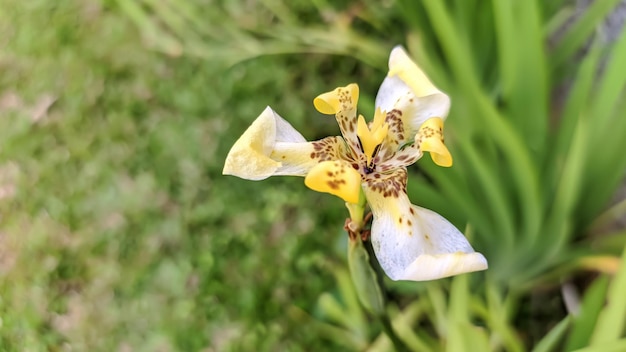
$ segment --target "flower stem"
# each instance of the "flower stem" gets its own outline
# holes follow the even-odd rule
[[[368,311],[379,319],[382,325],[384,333],[388,336],[393,345],[395,350],[403,352],[410,350],[402,340],[398,336],[393,329],[390,318],[386,309],[380,280],[378,279],[376,271],[372,268],[367,251],[364,247],[362,241],[364,231],[369,231],[364,229],[366,223],[369,218],[365,216],[366,199],[362,190],[361,190],[358,203],[345,203],[350,213],[350,219],[346,223],[346,229],[350,235],[349,238],[348,259],[352,280],[361,303]]]
[[[359,235],[365,225],[364,220],[365,207],[367,203],[365,196],[362,190],[360,191],[358,204],[346,202],[345,204],[349,212],[350,216],[350,221],[349,230],[354,233],[358,233]]]

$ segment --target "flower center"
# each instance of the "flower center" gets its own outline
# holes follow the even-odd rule
[[[374,165],[372,165],[372,160],[376,155],[380,149],[382,143],[387,136],[389,128],[389,124],[385,123],[386,113],[377,108],[374,118],[369,128],[363,116],[359,114],[357,129],[357,134],[362,151],[366,157],[367,161],[365,168],[365,173],[368,174],[374,171]]]

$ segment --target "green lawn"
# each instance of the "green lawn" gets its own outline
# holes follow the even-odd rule
[[[596,319],[605,299],[626,283],[608,278],[616,272],[625,236],[619,232],[607,242],[594,242],[588,227],[606,205],[624,171],[618,153],[590,159],[608,126],[583,136],[545,138],[563,147],[536,149],[527,136],[548,131],[550,91],[562,82],[585,78],[584,64],[524,61],[495,48],[494,29],[471,26],[483,16],[504,16],[505,10],[484,2],[474,18],[460,1],[447,2],[456,26],[475,29],[459,37],[463,45],[449,46],[435,5],[413,7],[411,1],[357,2],[210,1],[46,0],[0,1],[0,351],[298,351],[390,349],[379,322],[360,307],[347,273],[344,219],[348,216],[342,200],[305,188],[302,179],[285,177],[256,182],[221,175],[226,152],[245,129],[268,104],[311,140],[338,133],[335,121],[316,112],[311,101],[318,94],[355,81],[361,86],[360,112],[372,117],[375,93],[386,72],[386,58],[392,45],[407,42],[410,48],[431,48],[420,60],[453,98],[450,144],[458,166],[455,172],[435,171],[429,163],[411,169],[410,195],[415,203],[434,208],[463,228],[468,222],[476,231],[474,246],[490,259],[491,273],[426,284],[385,282],[390,315],[399,334],[410,347],[462,351],[456,344],[478,347],[467,337],[476,331],[495,350],[525,350],[534,346],[560,320],[568,333],[554,335],[556,349],[572,350],[605,341],[623,344],[623,316]],[[585,294],[587,314],[569,319],[559,289],[560,282],[581,277],[580,294]],[[616,74],[602,101],[611,107],[623,91],[622,76]],[[570,44],[576,49],[610,8],[608,4]],[[598,319],[600,327],[614,324],[619,331],[603,339],[589,337]],[[557,17],[557,5],[542,5],[541,26]],[[503,125],[488,125],[481,118],[492,104]],[[609,150],[620,150],[624,139],[617,132],[605,139]],[[509,147],[508,133],[493,132],[510,126],[523,143]],[[525,67],[535,86],[516,76],[514,66]],[[473,65],[454,59],[463,49],[473,53]],[[544,54],[542,45],[528,40],[529,55]],[[594,105],[587,110],[572,104],[571,111],[611,112]],[[604,190],[591,192],[598,177],[607,181]],[[504,22],[490,21],[499,30],[514,30]],[[580,262],[600,255],[609,259],[605,262]],[[517,171],[541,179],[535,185]],[[521,30],[537,34],[533,22]],[[502,56],[516,62],[497,66]],[[606,274],[587,289],[596,273]],[[589,331],[585,337],[573,337],[573,331]],[[623,299],[610,308],[621,313]],[[581,97],[594,90],[581,86]],[[568,58],[575,50],[560,48]],[[549,70],[551,81],[540,81]],[[510,162],[511,154],[524,160]],[[591,140],[584,148],[575,143]],[[528,100],[544,106],[529,107]]]

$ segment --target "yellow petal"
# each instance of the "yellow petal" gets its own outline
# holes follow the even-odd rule
[[[412,90],[416,97],[421,97],[441,93],[441,91],[436,87],[433,84],[423,71],[419,67],[408,55],[404,49],[400,46],[396,46],[392,51],[389,58],[389,69],[388,76],[392,76],[396,75],[402,79]]]
[[[315,191],[329,193],[339,197],[350,203],[358,203],[361,189],[361,177],[358,171],[353,168],[349,162],[340,160],[334,161],[324,161],[311,168],[305,179],[305,185]]]
[[[426,151],[430,152],[432,160],[439,166],[450,167],[453,162],[451,154],[444,143],[443,132],[443,120],[439,118],[431,118],[422,124],[415,138],[415,143],[417,144],[421,151]]]
[[[383,124],[384,118],[384,114],[378,110],[375,118],[370,130],[364,118],[361,114],[358,119],[357,130],[357,134],[359,137],[363,151],[367,158],[367,163],[369,164],[377,147],[380,145],[387,136],[389,127],[387,123]],[[381,120],[380,116],[383,117]]]
[[[386,144],[393,148],[413,141],[421,125],[430,118],[438,117],[444,119],[448,116],[450,105],[450,100],[448,96],[435,87],[425,74],[411,59],[402,48],[398,46],[392,50],[389,59],[389,72],[380,87],[375,100],[376,107],[388,112],[386,122],[390,125],[390,129]]]
[[[356,113],[359,96],[359,86],[353,83],[343,87],[339,87],[330,92],[324,93],[314,99],[314,105],[318,111],[324,114],[335,114],[335,118],[340,128],[342,136],[352,151],[357,154],[361,153],[356,133],[357,125],[357,120]]]
[[[335,114],[342,110],[349,110],[357,107],[359,93],[359,89],[357,84],[352,83],[345,87],[340,87],[330,92],[324,93],[315,98],[313,103],[316,109],[321,113],[330,115]]]

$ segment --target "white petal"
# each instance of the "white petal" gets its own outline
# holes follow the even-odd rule
[[[433,211],[410,204],[407,195],[402,191],[397,196],[386,190],[378,190],[372,187],[364,187],[365,194],[374,216],[371,233],[371,240],[377,259],[385,272],[392,280],[410,280],[419,281],[436,279],[464,273],[487,269],[487,262],[482,254],[475,252],[463,234],[444,218]]]
[[[396,46],[390,54],[389,61],[389,69],[388,76],[397,76],[403,80],[411,89],[417,97],[421,97],[436,94],[443,94],[430,80],[417,64],[410,58],[402,46]]]
[[[269,106],[256,119],[236,142],[228,153],[223,171],[223,174],[232,175],[251,180],[261,180],[273,175],[282,167],[281,161],[273,160],[270,156],[274,150],[277,143],[282,142],[286,142],[295,145],[306,142],[305,138],[286,121],[272,110]]]
[[[321,161],[338,159],[346,153],[346,147],[342,137],[328,137],[318,141],[309,142],[285,120],[268,107],[267,107],[235,143],[229,152],[226,159],[223,174],[232,175],[251,180],[260,180],[275,175],[305,176],[311,168]]]
[[[422,123],[432,117],[446,118],[449,112],[450,100],[448,96],[435,87],[424,73],[406,53],[402,47],[398,46],[390,54],[388,75],[380,86],[376,99],[376,107],[387,112],[394,110],[400,110],[403,127],[403,139],[397,142],[401,145],[414,137]]]
[[[406,83],[397,76],[390,76],[385,78],[379,89],[376,99],[376,106],[382,110],[388,112],[395,109],[403,111],[403,120],[417,130],[423,122],[432,117],[438,117],[445,119],[449,113],[450,105],[450,100],[448,96],[442,93],[433,94],[425,96],[416,96]]]

